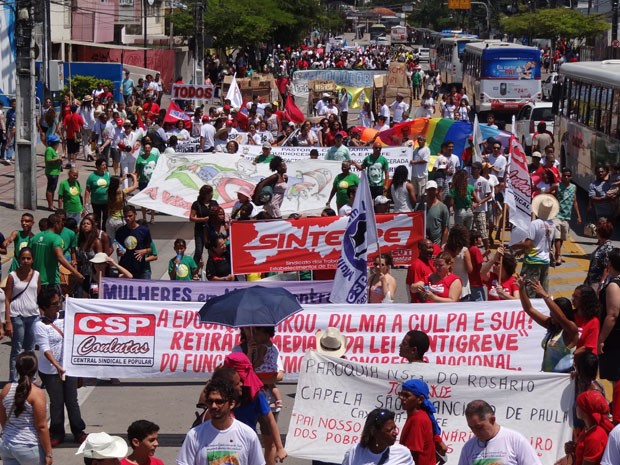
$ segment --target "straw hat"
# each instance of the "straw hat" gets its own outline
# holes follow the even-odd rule
[[[547,194],[540,194],[535,197],[532,201],[532,212],[539,218],[545,220],[550,220],[556,217],[559,212],[560,206],[558,200],[553,195]]]
[[[342,357],[347,350],[346,343],[346,338],[336,327],[328,327],[325,331],[319,330],[316,334],[316,349],[319,353],[337,358]]]

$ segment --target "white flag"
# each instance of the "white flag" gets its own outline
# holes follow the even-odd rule
[[[234,75],[231,83],[226,95],[226,99],[230,100],[232,108],[236,109],[240,109],[243,103],[243,98],[240,90],[236,80],[236,75]]]
[[[482,162],[482,154],[481,147],[484,142],[482,135],[478,118],[478,116],[476,113],[473,124],[473,128],[472,139],[473,147],[472,162]]]
[[[366,172],[362,172],[346,230],[342,238],[342,247],[330,299],[332,303],[364,304],[367,300],[367,258],[370,247],[374,247],[377,241],[377,233],[373,203]]]
[[[505,203],[509,208],[510,214],[509,221],[519,232],[513,229],[510,242],[511,244],[515,243],[524,238],[523,236],[528,234],[531,221],[531,203],[532,197],[531,184],[531,180],[528,169],[526,156],[522,146],[513,135],[510,140],[510,161],[506,173],[506,190]]]

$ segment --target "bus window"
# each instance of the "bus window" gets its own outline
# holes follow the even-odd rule
[[[620,137],[620,131],[618,130],[619,126],[620,98],[620,92],[614,90],[612,100],[611,121],[610,132],[613,137]]]

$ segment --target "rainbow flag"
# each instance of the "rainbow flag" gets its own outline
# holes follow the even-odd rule
[[[460,157],[467,145],[468,139],[472,134],[473,126],[471,122],[454,120],[446,118],[418,118],[411,121],[397,124],[387,130],[380,132],[370,128],[356,127],[360,132],[362,141],[368,142],[377,136],[385,145],[392,146],[401,145],[402,141],[403,128],[409,127],[409,138],[417,145],[416,139],[420,135],[424,135],[432,154],[438,154],[442,144],[446,141],[451,141],[455,144],[454,153]],[[503,146],[509,147],[510,133],[498,130],[485,125],[481,125],[481,132],[484,140],[492,136],[501,142]]]

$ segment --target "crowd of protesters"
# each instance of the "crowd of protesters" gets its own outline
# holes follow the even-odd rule
[[[433,165],[429,167],[430,151],[423,136],[410,137],[406,123],[419,116],[469,120],[471,111],[465,90],[437,94],[442,82],[418,69],[416,56],[404,49],[370,47],[363,50],[354,48],[348,50],[286,49],[272,55],[269,64],[283,79],[299,68],[385,69],[391,59],[407,63],[411,87],[420,87],[413,109],[399,95],[391,102],[380,100],[376,118],[368,104],[359,114],[358,125],[348,114],[349,100],[347,93],[327,94],[314,107],[318,122],[289,122],[277,102],[265,102],[256,97],[243,108],[233,108],[228,100],[209,108],[182,104],[190,119],[176,123],[164,123],[166,109],[159,106],[165,88],[158,75],[135,83],[127,71],[122,86],[123,101],[115,102],[111,92],[102,84],[79,100],[67,93],[59,115],[47,100],[37,124],[45,150],[46,200],[52,214],[35,227],[33,215],[25,213],[18,228],[1,241],[0,253],[14,243],[14,256],[6,288],[5,323],[0,333],[11,338],[10,383],[1,392],[0,423],[10,426],[0,449],[5,461],[17,452],[8,442],[21,435],[23,415],[32,415],[25,445],[42,449],[40,463],[51,464],[53,448],[65,440],[64,410],[66,406],[71,431],[87,464],[114,457],[133,464],[156,451],[158,426],[146,421],[127,431],[132,455],[123,440],[98,433],[87,436],[77,401],[77,378],[65,377],[62,362],[62,322],[57,318],[61,297],[98,298],[102,277],[152,279],[150,265],[159,255],[148,225],[155,223],[155,211],[138,211],[125,201],[134,191],[146,189],[161,153],[174,154],[177,142],[198,137],[200,152],[238,153],[240,135],[244,143],[262,147],[254,163],[267,163],[273,174],[260,182],[253,191],[244,187],[237,192],[238,201],[229,216],[213,198],[213,187],[204,184],[190,210],[189,221],[194,224],[194,252],[188,254],[188,238],[176,238],[173,250],[163,252],[168,259],[168,277],[173,280],[236,280],[230,261],[230,221],[282,218],[280,209],[288,184],[286,161],[270,152],[274,145],[328,147],[325,159],[342,161],[342,173],[337,177],[322,216],[349,215],[359,181],[351,165],[368,176],[376,213],[426,211],[426,238],[418,243],[418,255],[405,281],[411,303],[425,303],[521,299],[525,312],[546,329],[542,370],[560,372],[576,371],[580,387],[576,401],[584,426],[566,450],[578,463],[617,463],[610,459],[600,462],[609,428],[609,407],[595,387],[591,366],[600,367],[600,376],[613,382],[613,422],[620,422],[620,277],[620,250],[610,241],[617,207],[620,167],[599,167],[588,196],[598,243],[584,284],[576,289],[571,303],[552,298],[548,268],[564,264],[562,250],[573,214],[581,222],[571,170],[559,166],[544,126],[538,126],[530,170],[533,190],[533,218],[527,238],[509,248],[503,245],[507,221],[503,202],[507,163],[506,147],[493,138],[486,141],[480,163],[472,160],[471,144],[463,154],[454,154],[454,142],[445,141]],[[221,445],[231,437],[242,443],[243,463],[272,464],[287,457],[274,422],[283,403],[274,384],[283,378],[277,356],[256,355],[252,350],[257,345],[273,351],[269,331],[249,334],[204,389],[200,399],[209,420],[188,434],[176,463],[191,464],[209,439]],[[444,453],[424,384],[406,382],[400,392],[409,419],[397,448],[393,412],[371,411],[359,445],[347,453],[344,463],[434,463],[435,453]],[[362,142],[356,125],[383,131],[398,127],[398,144],[414,147],[410,167],[397,166],[392,180],[379,138]],[[393,302],[399,285],[391,273],[391,256],[385,253],[375,260],[368,288],[369,303]],[[474,400],[465,415],[484,426],[473,434],[488,445],[500,430],[487,403]],[[46,406],[32,380],[37,366],[50,398],[50,426],[41,420]],[[348,147],[371,145],[372,153],[360,164],[351,159]],[[226,64],[231,72],[252,74],[251,66],[240,56]],[[460,463],[471,463],[481,452],[474,442],[466,444]],[[78,179],[78,158],[94,167],[83,188]],[[551,312],[548,318],[530,304],[530,297],[541,297]],[[268,436],[263,456],[255,432],[257,421]],[[617,454],[618,434],[611,433],[607,455]],[[519,436],[503,429],[499,449]],[[219,81],[224,65],[208,59],[208,70],[217,65]],[[583,449],[596,434],[598,449]],[[520,277],[516,277],[519,255],[524,258]],[[531,464],[538,458],[520,449]],[[426,435],[423,441],[413,432],[417,427]],[[498,128],[491,114],[486,124]],[[37,344],[38,360],[29,355]]]

